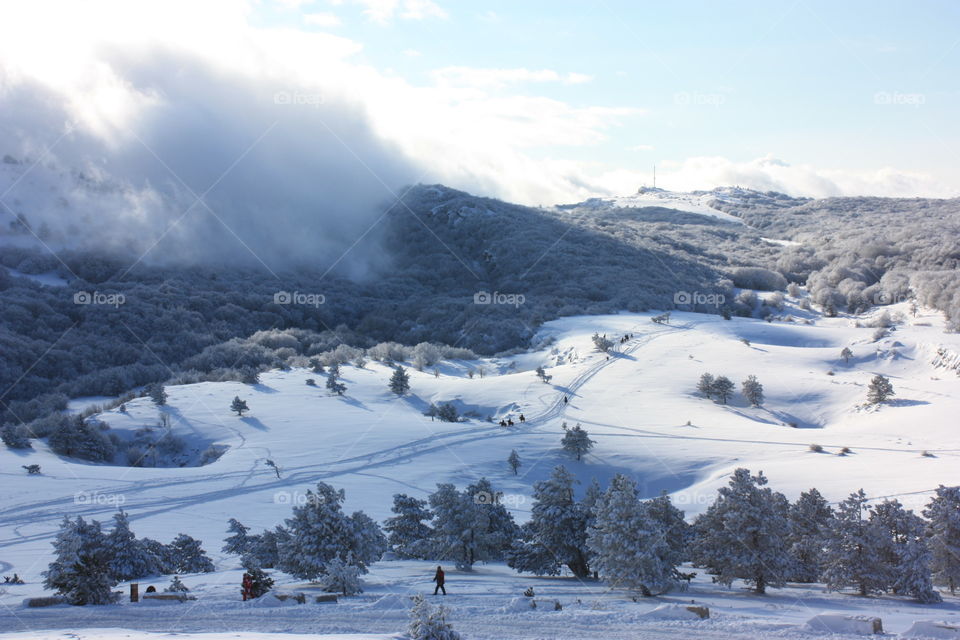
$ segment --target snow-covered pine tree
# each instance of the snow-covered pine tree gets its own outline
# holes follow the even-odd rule
[[[666,542],[676,557],[686,558],[688,549],[693,537],[693,528],[685,520],[684,512],[675,506],[665,490],[661,495],[644,502],[649,516],[666,532]]]
[[[599,333],[595,332],[592,337],[592,341],[595,346],[599,351],[607,353],[615,344],[605,336],[607,335],[605,334],[601,336]]]
[[[742,383],[742,393],[744,397],[752,406],[757,407],[761,406],[764,401],[764,393],[762,384],[757,379],[755,375],[749,375]]]
[[[931,564],[934,583],[948,587],[953,595],[960,586],[960,487],[955,486],[951,487],[940,485],[935,494],[922,513],[928,520],[928,541],[932,557]]]
[[[729,587],[736,578],[745,580],[758,593],[764,593],[768,586],[782,586],[789,571],[791,559],[788,553],[786,540],[790,529],[787,514],[789,503],[783,495],[767,487],[767,479],[761,471],[757,476],[751,476],[749,470],[739,467],[734,473],[728,486],[720,488],[717,500],[695,522],[695,538],[692,547],[694,563],[708,568],[718,582]]]
[[[792,561],[789,577],[790,581],[809,583],[819,580],[822,568],[822,559],[824,547],[832,525],[833,517],[833,510],[817,489],[811,489],[800,494],[796,502],[791,504],[788,511],[789,526],[788,546]]]
[[[275,568],[279,562],[279,546],[291,537],[284,527],[278,525],[273,529],[265,529],[260,535],[250,536],[250,547],[247,553],[241,557],[241,562],[245,565],[267,568]]]
[[[822,579],[829,590],[837,591],[853,586],[860,595],[880,594],[889,589],[891,578],[888,565],[884,561],[883,550],[887,546],[886,533],[878,523],[869,521],[870,510],[866,503],[865,493],[860,489],[838,505],[826,544]]]
[[[588,432],[578,423],[574,427],[567,429],[561,441],[562,448],[568,453],[575,456],[578,461],[593,448],[595,441],[589,438]]]
[[[493,492],[488,481],[484,479],[460,493],[453,484],[437,484],[437,490],[429,496],[429,504],[434,514],[433,527],[434,532],[430,556],[437,559],[454,561],[458,569],[470,570],[475,562],[500,559],[510,546],[516,536],[516,527],[510,515],[498,501],[499,495]]]
[[[224,539],[225,544],[222,548],[222,552],[242,556],[250,551],[252,543],[251,536],[247,535],[250,529],[234,518],[229,518],[228,532],[233,534]]]
[[[536,375],[542,382],[547,383],[552,379],[552,376],[547,374],[544,369],[542,365],[539,365],[535,371]]]
[[[247,403],[243,400],[238,397],[240,396],[236,396],[231,403],[230,410],[236,412],[238,416],[242,416],[243,412],[248,411],[249,409]]]
[[[727,404],[727,403],[732,395],[735,387],[734,383],[725,376],[718,376],[714,381],[712,386],[713,394],[721,404]]]
[[[189,588],[185,586],[177,575],[174,575],[172,579],[170,584],[164,590],[165,592],[170,593],[181,594],[189,592]]]
[[[420,593],[413,597],[413,606],[410,613],[410,622],[407,635],[411,640],[461,640],[460,634],[453,630],[452,626],[446,620],[446,610],[442,606],[435,609]]]
[[[709,373],[703,373],[698,381],[697,388],[698,392],[704,395],[708,399],[712,399],[714,394],[714,376]]]
[[[169,546],[176,573],[182,574],[214,572],[215,568],[213,563],[202,548],[202,542],[188,535],[180,533]]]
[[[158,382],[151,384],[147,387],[147,393],[157,407],[166,405],[168,397],[167,393],[163,384]]]
[[[390,378],[389,387],[392,392],[399,396],[406,394],[410,389],[410,382],[409,375],[402,366],[397,366]]]
[[[878,374],[872,378],[868,386],[868,402],[871,404],[881,404],[895,394],[892,384],[888,378]]]
[[[388,533],[387,541],[390,547],[397,556],[401,558],[428,559],[430,542],[433,531],[427,523],[434,516],[427,508],[427,502],[404,494],[394,494],[392,510],[396,515],[385,520],[383,529]]]
[[[890,575],[890,587],[895,593],[909,595],[922,603],[932,603],[941,601],[939,594],[934,590],[931,578],[931,555],[925,539],[925,522],[910,510],[906,510],[898,500],[886,500],[873,508],[870,517],[870,521],[880,526],[886,534],[882,551],[882,556]]]
[[[7,424],[0,431],[0,439],[9,449],[27,449],[32,448],[29,433],[25,427],[21,425]]]
[[[168,575],[174,573],[176,569],[171,547],[151,538],[142,538],[140,541],[146,550],[153,558],[156,565],[156,573],[160,575]]]
[[[841,359],[843,359],[845,363],[849,364],[849,361],[854,355],[852,351],[849,347],[844,347],[840,354]]]
[[[332,393],[338,395],[343,395],[346,390],[346,385],[340,382],[339,381],[339,366],[335,365],[330,365],[328,376],[327,375],[326,388]]]
[[[344,596],[352,596],[363,592],[360,579],[360,569],[352,561],[352,555],[348,553],[347,560],[339,557],[334,557],[327,563],[325,573],[322,580],[324,590],[328,592],[340,593]]]
[[[512,450],[507,460],[508,464],[515,475],[517,475],[518,470],[521,465],[521,461],[519,456],[516,450]]]
[[[301,579],[316,581],[326,574],[326,565],[335,557],[346,559],[350,553],[354,563],[362,573],[366,573],[368,565],[378,560],[384,549],[385,540],[375,522],[360,512],[348,517],[341,509],[345,496],[343,490],[337,490],[325,483],[319,481],[315,492],[308,489],[305,503],[294,507],[292,517],[285,521],[285,531],[289,533],[289,539],[278,543],[278,567],[283,571]]]
[[[614,478],[598,504],[595,521],[588,534],[587,544],[592,554],[591,559],[594,567],[612,586],[634,590],[648,596],[668,591],[676,583],[677,567],[683,559],[667,542],[667,532],[661,523],[652,518],[647,505],[639,500],[635,481],[619,473]]]
[[[130,528],[128,514],[121,510],[113,516],[114,526],[111,532],[105,536],[104,542],[109,559],[109,568],[114,578],[120,582],[141,578],[159,573],[159,564],[156,557],[149,551],[142,541],[138,540]]]
[[[576,577],[584,578],[590,575],[588,560],[586,521],[588,512],[574,497],[574,477],[562,466],[557,466],[546,481],[535,482],[530,520],[521,529],[521,536],[508,553],[508,565],[520,572],[527,572],[539,575],[559,575],[561,566],[566,565]]]
[[[110,570],[105,537],[98,521],[85,522],[79,515],[74,521],[65,516],[54,542],[55,558],[44,573],[44,587],[53,590],[66,597],[68,602],[75,605],[97,605],[114,603],[118,598],[111,590],[117,583]]]

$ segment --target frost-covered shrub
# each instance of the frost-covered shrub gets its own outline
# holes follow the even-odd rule
[[[61,455],[97,462],[104,462],[112,460],[116,452],[116,446],[100,427],[101,423],[86,421],[79,415],[58,426],[49,437],[49,443],[52,450]]]
[[[15,449],[27,449],[32,448],[29,435],[29,431],[22,425],[5,425],[0,431],[0,439],[8,448]]]
[[[787,285],[787,279],[778,272],[758,267],[739,267],[732,272],[731,277],[735,286],[741,288],[768,291],[779,291],[785,289]]]

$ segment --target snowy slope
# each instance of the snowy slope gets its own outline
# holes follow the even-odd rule
[[[656,188],[643,188],[633,195],[602,198],[592,198],[573,206],[591,209],[605,209],[659,207],[708,216],[729,222],[741,223],[740,219],[723,211],[715,206],[722,201],[717,198],[723,195],[720,191],[714,192],[694,192],[688,193],[674,192]]]
[[[188,440],[228,446],[226,454],[208,466],[143,470],[66,461],[39,444],[33,452],[0,451],[0,574],[18,573],[27,580],[27,586],[6,588],[0,626],[22,617],[42,625],[15,628],[64,628],[55,622],[73,615],[70,608],[26,612],[18,604],[25,595],[41,595],[40,574],[50,560],[50,543],[63,514],[108,520],[118,505],[129,511],[137,535],[168,541],[182,530],[203,540],[220,571],[211,575],[184,580],[209,594],[204,601],[235,607],[236,559],[219,553],[228,520],[231,516],[256,529],[272,527],[288,515],[304,492],[320,479],[347,490],[346,510],[363,509],[379,521],[390,515],[391,496],[399,491],[423,498],[440,481],[464,485],[486,475],[504,494],[518,520],[528,514],[531,486],[558,463],[566,464],[584,483],[596,476],[604,484],[616,472],[632,473],[648,496],[666,489],[691,517],[706,507],[733,468],[764,470],[774,487],[792,497],[816,485],[830,501],[863,487],[871,497],[899,495],[908,507],[919,508],[938,484],[960,484],[960,434],[954,417],[960,413],[960,379],[952,369],[934,366],[940,348],[960,354],[960,336],[942,333],[942,320],[931,312],[911,318],[880,342],[872,342],[873,329],[856,327],[850,318],[814,318],[813,324],[737,319],[675,312],[670,326],[650,323],[650,314],[562,318],[542,328],[541,351],[472,363],[446,363],[434,373],[411,371],[412,394],[404,399],[387,392],[390,369],[379,364],[342,367],[348,394],[331,398],[319,378],[303,369],[263,373],[260,384],[204,383],[167,388],[173,432]],[[683,637],[691,623],[642,622],[638,607],[600,586],[517,576],[498,564],[479,569],[469,590],[483,600],[455,600],[465,626],[478,631],[470,637],[503,637],[503,628],[484,621],[484,607],[503,606],[527,584],[543,584],[573,603],[580,593],[595,593],[601,607],[558,615],[557,636],[589,619],[609,619],[611,624],[681,625],[665,637]],[[685,598],[711,598],[743,624],[765,624],[763,636],[774,633],[769,604],[790,608],[790,630],[812,615],[810,608],[869,612],[890,603],[785,589],[776,599],[757,600],[699,581]],[[768,403],[761,409],[745,407],[741,399],[723,407],[701,398],[692,389],[704,371],[740,380],[755,373],[764,385]],[[427,588],[429,566],[417,563],[380,562],[369,577],[368,595]],[[344,607],[330,619],[309,618],[313,632],[401,631],[404,613],[390,614],[391,626],[374,624]],[[146,397],[128,403],[128,414],[112,411],[99,416],[118,430],[158,424],[158,411]],[[598,443],[580,464],[562,454],[560,424],[580,422]],[[876,372],[891,377],[897,400],[878,410],[865,408],[866,384]],[[430,402],[452,401],[480,417],[461,424],[435,422],[421,414]],[[165,619],[144,628],[127,607],[107,607],[109,624],[97,624],[99,617],[77,625],[163,629]],[[609,358],[595,351],[589,338],[595,330],[612,336],[634,334]],[[200,615],[186,618],[181,630],[213,631],[219,628]],[[228,407],[235,394],[248,401],[250,412],[240,419]],[[504,461],[512,448],[524,462],[517,477]],[[522,411],[528,422],[512,428],[500,428],[495,422],[509,415],[516,421]],[[255,628],[266,631],[298,631],[274,619]],[[549,385],[539,382],[532,369],[542,364],[553,377]],[[898,601],[904,630],[915,606]],[[839,351],[849,345],[855,356],[848,366],[839,361]],[[20,467],[40,463],[43,474],[28,477]],[[956,599],[932,611],[956,615]],[[706,637],[725,637],[719,618]],[[468,379],[467,368],[482,366],[487,374]],[[264,464],[276,460],[281,478]],[[809,451],[810,443],[822,444],[823,454]],[[528,634],[508,637],[537,637],[535,623]],[[851,447],[850,455],[837,455],[841,447]],[[305,384],[313,376],[321,388]]]

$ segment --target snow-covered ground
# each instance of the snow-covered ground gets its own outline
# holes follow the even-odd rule
[[[698,214],[719,219],[727,222],[742,223],[741,219],[712,206],[719,201],[725,201],[730,197],[721,190],[706,192],[695,192],[689,193],[668,191],[663,189],[645,188],[632,195],[600,198],[592,198],[576,206],[591,208],[635,208],[658,207]]]
[[[257,530],[279,524],[312,485],[321,480],[347,491],[346,511],[362,509],[378,520],[389,516],[394,492],[423,497],[442,481],[462,486],[486,475],[505,494],[504,501],[520,521],[528,516],[532,484],[562,462],[585,484],[594,476],[604,484],[617,471],[632,474],[649,497],[667,489],[690,517],[704,510],[734,467],[765,471],[773,487],[793,498],[813,485],[835,502],[862,486],[870,497],[897,496],[910,508],[919,509],[937,484],[960,484],[959,379],[956,371],[934,365],[940,348],[960,355],[960,336],[944,334],[941,316],[923,311],[913,318],[903,304],[886,308],[905,319],[888,337],[873,342],[874,328],[857,328],[851,318],[820,318],[790,307],[785,312],[813,323],[733,319],[677,312],[668,326],[651,323],[649,313],[567,318],[548,323],[541,331],[544,349],[526,354],[471,363],[443,363],[438,373],[411,371],[412,394],[399,399],[386,389],[391,369],[379,364],[343,368],[346,396],[330,397],[320,376],[301,370],[263,373],[260,384],[206,383],[166,388],[173,432],[188,441],[229,447],[218,461],[199,467],[148,469],[96,465],[61,459],[38,442],[33,452],[0,451],[0,575],[19,574],[27,585],[0,585],[0,628],[19,638],[61,638],[57,633],[28,635],[36,629],[69,630],[82,638],[107,637],[102,628],[219,633],[219,637],[260,638],[247,632],[398,634],[405,628],[407,596],[430,587],[431,563],[382,561],[366,577],[366,593],[337,604],[273,608],[238,602],[238,559],[219,553],[230,516]],[[599,583],[518,575],[501,564],[479,565],[472,574],[449,572],[451,621],[470,638],[821,637],[801,625],[820,612],[882,616],[887,631],[903,632],[916,620],[960,620],[957,598],[929,607],[894,598],[858,598],[795,585],[760,597],[714,585],[701,573],[688,591],[637,603]],[[199,537],[217,564],[217,573],[183,578],[200,598],[188,604],[29,609],[20,605],[24,597],[44,595],[40,575],[51,558],[51,541],[64,514],[108,520],[119,505],[129,513],[135,533],[168,542],[180,531]],[[755,373],[768,396],[764,408],[749,408],[739,398],[727,407],[712,403],[693,392],[699,375],[708,371],[738,382]],[[159,410],[145,397],[99,416],[117,430],[158,424]],[[598,445],[581,463],[559,451],[563,422],[581,423]],[[692,601],[711,607],[710,620],[667,620],[647,613],[663,603]],[[880,409],[863,408],[868,380],[878,372],[891,378],[896,400]],[[450,401],[480,417],[453,425],[421,415],[430,402]],[[543,596],[560,600],[563,611],[529,611],[512,602],[531,584]],[[595,332],[634,336],[609,357],[594,351],[590,337]],[[240,419],[228,409],[234,395],[246,400],[251,411]],[[500,418],[524,413],[528,421],[508,429],[496,425]],[[524,465],[514,477],[505,461],[516,448]],[[283,590],[313,589],[278,575]],[[20,465],[41,464],[43,474],[29,477]],[[532,370],[542,364],[553,377],[547,385]],[[116,637],[144,639],[152,636],[112,630]],[[847,365],[838,356],[845,345],[855,354]],[[268,458],[280,465],[280,478],[264,463]],[[486,375],[466,376],[482,365]],[[304,383],[317,377],[319,388]]]

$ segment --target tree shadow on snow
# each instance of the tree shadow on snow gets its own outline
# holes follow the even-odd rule
[[[269,428],[265,425],[257,418],[248,416],[249,417],[242,417],[240,420],[250,426],[263,431],[269,431]]]

